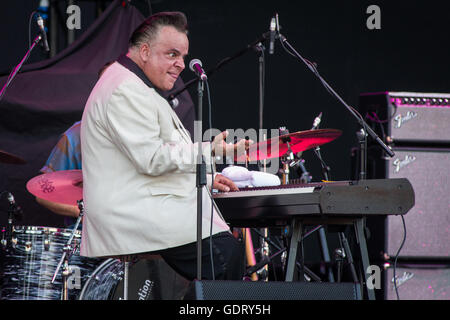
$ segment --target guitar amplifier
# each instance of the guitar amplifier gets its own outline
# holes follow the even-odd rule
[[[450,94],[436,93],[396,92],[381,92],[377,93],[366,93],[360,94],[359,101],[359,110],[366,122],[370,124],[373,130],[388,144],[394,144],[398,145],[407,144],[450,144]]]
[[[450,300],[450,268],[447,266],[442,266],[438,267],[423,265],[419,265],[409,264],[411,265],[398,266],[395,273],[395,278],[392,265],[385,270],[386,276],[386,284],[385,299],[390,300],[397,300],[397,293],[400,300]],[[394,280],[396,283],[397,291],[395,291]]]

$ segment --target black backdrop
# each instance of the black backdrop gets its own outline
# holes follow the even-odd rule
[[[239,51],[268,30],[270,19],[276,11],[279,15],[282,32],[293,46],[305,57],[317,63],[321,74],[349,105],[357,107],[358,95],[363,92],[388,91],[449,92],[449,55],[447,6],[444,1],[370,1],[362,0],[340,1],[206,1],[153,0],[151,6],[152,11],[178,10],[186,13],[190,26],[190,58],[200,58],[206,70],[212,68],[222,59]],[[287,54],[277,42],[274,55],[266,54],[266,74],[264,128],[270,129],[285,125],[291,132],[309,129],[315,116],[323,111],[321,128],[333,128],[343,130],[343,136],[322,148],[323,157],[331,168],[331,178],[337,180],[349,179],[351,175],[350,153],[356,142],[357,124],[345,108],[332,98],[304,65]],[[3,121],[0,130],[0,149],[23,157],[28,163],[23,166],[1,164],[0,190],[11,190],[16,196],[16,201],[23,207],[25,215],[21,225],[62,226],[63,220],[35,204],[33,198],[25,190],[25,183],[34,176],[43,163],[60,133],[81,115],[82,110],[61,110],[56,126],[47,126],[45,121],[37,123],[21,122],[21,117],[32,119],[11,108],[2,108],[0,116],[15,119],[19,126],[37,128],[32,132],[18,130]],[[213,127],[221,129],[232,128],[258,128],[258,55],[250,51],[245,55],[225,66],[210,79],[213,108],[212,119]],[[17,0],[2,5],[0,16],[2,22],[0,62],[0,69],[9,71],[24,55],[28,41],[28,18],[32,10],[38,7],[39,1]],[[77,39],[95,22],[95,7],[92,1],[74,1],[82,7],[82,28],[77,33]],[[381,30],[369,30],[366,25],[368,5],[377,4],[381,10]],[[319,165],[310,152],[305,152],[306,165],[316,181],[321,179]],[[37,47],[30,58],[30,62],[45,61],[45,55]],[[131,1],[146,16],[150,11],[146,1]],[[43,145],[38,151],[27,147],[37,141]],[[6,213],[1,211],[0,225],[6,225]],[[185,81],[194,77],[187,69],[183,74]],[[196,98],[194,87],[190,91],[194,102]],[[58,88],[57,90],[71,90],[71,88]],[[26,100],[27,92],[22,96]]]

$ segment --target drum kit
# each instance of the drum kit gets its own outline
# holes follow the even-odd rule
[[[0,276],[1,282],[0,299],[9,300],[103,300],[118,299],[145,300],[166,298],[170,299],[179,298],[182,290],[187,288],[187,281],[174,273],[169,274],[181,291],[168,293],[163,290],[159,272],[169,268],[161,259],[146,259],[127,261],[117,258],[91,258],[80,256],[81,232],[78,227],[84,214],[83,200],[83,179],[81,170],[66,170],[39,175],[29,180],[26,185],[27,191],[36,197],[56,203],[78,206],[80,213],[73,229],[62,228],[27,226],[15,226],[14,219],[13,199],[9,198],[11,207],[8,218],[8,226],[2,228],[0,252],[2,263]],[[285,134],[252,145],[247,154],[247,159],[256,160],[263,160],[287,155],[288,161],[283,163],[290,167],[295,159],[289,156],[312,148],[316,148],[335,139],[341,135],[341,131],[332,129],[318,129]],[[0,163],[13,164],[26,164],[25,160],[13,154],[0,150]],[[259,150],[268,150],[263,155]],[[247,259],[255,264],[254,259]]]

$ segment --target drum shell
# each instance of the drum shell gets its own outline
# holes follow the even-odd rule
[[[53,283],[51,282],[64,251],[64,247],[67,243],[72,233],[71,229],[35,226],[14,226],[11,238],[12,247],[2,250],[1,281],[0,299],[5,300],[58,300],[62,299],[63,284],[62,277],[63,268],[61,267]],[[104,259],[81,257],[78,250],[81,239],[81,231],[77,230],[72,241],[75,249],[69,258],[69,269],[71,273],[68,278],[68,300],[75,300],[79,295],[84,284],[95,269]]]

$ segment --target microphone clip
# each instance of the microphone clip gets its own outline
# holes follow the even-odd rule
[[[12,193],[8,192],[7,197],[9,203],[8,216],[9,216],[8,219],[15,219],[19,221],[21,221],[23,216],[23,211],[21,207],[22,206],[17,205],[13,196]]]

